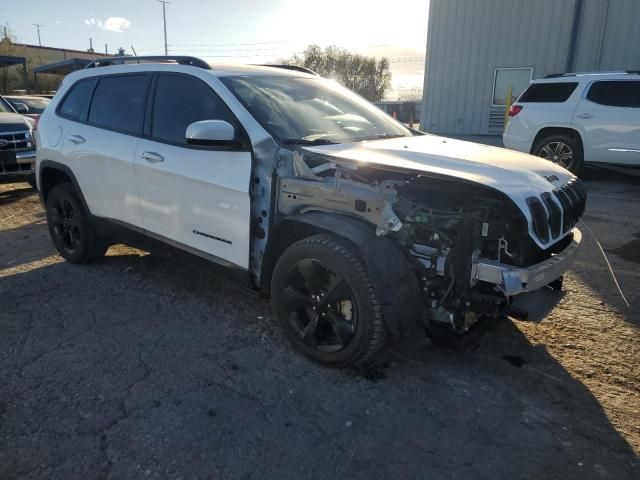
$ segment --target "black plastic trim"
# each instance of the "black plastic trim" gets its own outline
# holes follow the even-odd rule
[[[198,268],[205,269],[232,279],[245,286],[251,286],[251,277],[249,271],[226,260],[145,230],[139,227],[116,220],[90,215],[91,221],[98,234],[112,241],[129,245]]]
[[[182,56],[167,55],[163,56],[117,56],[97,59],[85,66],[85,69],[101,67],[101,66],[122,65],[129,63],[138,63],[145,62],[145,64],[150,62],[163,63],[176,63],[182,65],[193,66],[207,70],[211,70],[211,66],[206,62],[198,57],[190,56]]]
[[[377,296],[382,305],[385,324],[389,332],[395,336],[401,336],[411,326],[424,321],[424,311],[421,293],[417,278],[406,257],[397,245],[386,237],[376,236],[374,227],[359,220],[334,213],[313,211],[296,216],[287,217],[284,221],[305,223],[348,240],[355,245],[366,266]]]
[[[540,241],[544,244],[548,243],[550,239],[549,225],[547,212],[542,202],[536,197],[529,197],[526,201],[532,217],[533,228],[534,232]]]
[[[41,161],[37,172],[39,189],[39,194],[42,205],[45,205],[44,195],[42,188],[42,171],[46,168],[50,168],[65,173],[70,179],[80,198],[82,204],[85,211],[90,213],[90,210],[77,180],[71,169],[66,165],[50,160]]]

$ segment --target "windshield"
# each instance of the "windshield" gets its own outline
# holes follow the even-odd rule
[[[305,144],[318,143],[344,143],[405,136],[411,136],[411,132],[373,105],[335,82],[319,78],[312,78],[285,76],[230,76],[221,79],[236,97],[240,100],[259,123],[280,142]]]
[[[41,98],[35,97],[31,98],[17,97],[8,97],[7,100],[15,106],[16,103],[21,103],[25,104],[28,108],[30,114],[41,114],[50,102],[50,100],[45,98]]]
[[[6,102],[6,101],[4,98],[0,97],[0,113],[14,113],[14,112]]]

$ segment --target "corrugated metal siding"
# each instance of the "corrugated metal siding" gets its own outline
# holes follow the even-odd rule
[[[620,70],[629,69],[640,69],[640,0],[584,0],[583,14],[581,21],[574,67],[575,71]]]
[[[610,0],[601,58],[598,69],[603,70],[630,69],[640,69],[640,0]]]
[[[534,79],[554,72],[563,71],[566,61],[575,0],[485,0],[481,1],[457,0],[431,0],[429,15],[427,54],[425,69],[425,101],[421,121],[424,130],[440,133],[479,134],[497,133],[501,128],[494,123],[497,117],[491,103],[495,67],[534,67]],[[491,130],[489,126],[492,109],[494,112]]]
[[[606,22],[608,0],[583,0],[583,12],[580,24],[580,31],[577,38],[577,45],[573,71],[593,71],[598,70],[599,49],[602,42],[604,31],[603,27]]]

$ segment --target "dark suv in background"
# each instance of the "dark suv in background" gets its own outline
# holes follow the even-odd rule
[[[17,113],[8,101],[0,96],[0,183],[7,183],[19,181],[25,181],[35,186],[34,168],[36,155],[36,147],[33,135],[35,124],[33,120]]]

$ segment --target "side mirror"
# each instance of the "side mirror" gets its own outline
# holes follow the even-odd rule
[[[222,120],[205,120],[192,123],[187,127],[186,134],[186,142],[191,145],[210,146],[239,146],[240,142],[236,139],[235,128],[230,123]]]
[[[14,107],[17,113],[24,114],[28,113],[29,111],[29,109],[26,104],[16,102],[18,103],[14,103]]]

